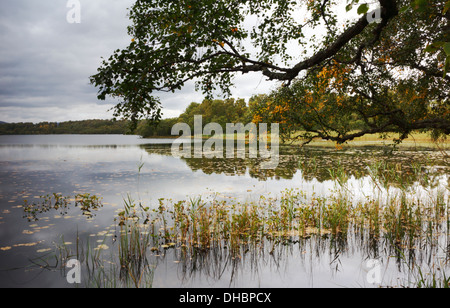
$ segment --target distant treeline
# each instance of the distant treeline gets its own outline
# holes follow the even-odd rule
[[[203,115],[203,124],[213,122],[221,124],[225,130],[226,123],[246,123],[251,122],[252,116],[249,108],[243,99],[231,99],[222,100],[205,100],[201,103],[192,102],[179,117],[164,119],[160,120],[158,124],[150,123],[144,120],[140,121],[135,131],[130,131],[130,122],[123,120],[87,120],[62,122],[20,123],[0,123],[0,135],[28,135],[51,134],[134,134],[146,137],[162,137],[171,136],[173,126],[177,123],[188,123],[193,131],[194,115]]]
[[[202,115],[203,126],[209,123],[219,123],[225,133],[227,123],[243,123],[244,125],[255,120],[256,110],[268,110],[266,106],[261,107],[264,97],[260,95],[251,97],[248,103],[243,99],[228,99],[204,100],[200,103],[192,102],[179,117],[163,119],[156,123],[150,123],[145,120],[141,120],[138,124],[136,129],[132,133],[129,128],[133,127],[129,121],[121,120],[92,120],[72,121],[56,123],[54,122],[44,122],[36,124],[30,123],[0,123],[0,135],[41,134],[132,134],[139,135],[146,138],[155,137],[166,137],[172,135],[172,127],[177,123],[185,123],[189,125],[193,134],[194,130],[194,115]],[[362,124],[355,119],[349,118],[348,126],[354,129],[358,129]],[[280,126],[282,137],[285,130],[289,133],[289,129],[282,129],[287,124],[281,123]]]
[[[0,124],[0,135],[31,135],[54,134],[126,134],[129,127],[127,121],[103,120],[80,120],[82,121],[52,122],[30,123],[29,122],[21,123],[4,123]]]

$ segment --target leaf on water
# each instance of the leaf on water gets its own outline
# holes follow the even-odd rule
[[[100,231],[102,232],[98,232],[97,235],[98,236],[104,236],[109,232],[107,231]]]
[[[50,248],[46,248],[48,249],[40,249],[36,251],[39,253],[47,252],[53,250]]]
[[[103,244],[99,245],[93,250],[106,250],[110,248],[106,245],[104,244]]]
[[[28,243],[16,244],[12,246],[14,247],[30,247],[35,246],[41,242],[30,242],[32,243]]]
[[[34,230],[36,231],[40,231],[41,230],[50,228],[50,226],[44,226],[40,227],[35,227]]]

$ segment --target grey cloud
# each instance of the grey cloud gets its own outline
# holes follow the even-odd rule
[[[135,0],[81,0],[81,24],[69,24],[66,19],[68,10],[66,0],[2,0],[0,4],[0,85],[0,121],[62,121],[87,117],[113,117],[108,111],[116,102],[112,100],[102,101],[97,100],[97,91],[89,82],[89,76],[95,74],[101,62],[101,57],[108,58],[114,50],[125,47],[130,41],[126,28],[129,23],[126,10],[133,4]],[[182,90],[175,93],[163,93],[159,95],[162,102],[164,116],[174,116],[180,113],[193,101],[201,102],[202,94],[195,92],[193,83],[189,83]],[[238,97],[248,97],[254,93],[263,92],[267,87],[260,77],[246,75],[242,77],[237,77],[238,85],[232,92]]]
[[[96,90],[89,82],[89,76],[95,73],[102,56],[108,56],[114,49],[123,47],[129,40],[126,31],[127,22],[126,10],[134,1],[114,0],[81,1],[82,24],[69,24],[65,18],[69,9],[65,0],[48,0],[42,1],[24,0],[0,1],[0,39],[3,43],[0,47],[0,107],[2,118],[13,118],[17,121],[33,119],[33,115],[40,115],[33,121],[68,120],[77,115],[70,114],[69,110],[77,110],[77,106],[88,108],[95,106],[103,106],[105,112],[111,107],[112,101],[103,102],[96,99]],[[45,109],[49,112],[36,113],[36,108]]]

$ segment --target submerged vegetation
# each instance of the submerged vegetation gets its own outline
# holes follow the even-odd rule
[[[87,194],[89,193],[75,195],[75,197],[65,196],[58,193],[54,193],[39,197],[41,202],[29,202],[28,200],[24,200],[23,206],[24,214],[24,218],[26,218],[30,221],[39,221],[39,214],[47,212],[51,210],[55,210],[59,211],[60,215],[66,215],[71,205],[79,208],[83,215],[90,218],[95,214],[92,213],[102,207],[101,198],[95,195]]]

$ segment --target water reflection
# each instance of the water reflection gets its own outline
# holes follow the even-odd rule
[[[294,209],[297,228],[281,222],[280,228],[287,228],[284,233],[270,231],[275,219],[281,219],[287,212],[283,205],[292,195],[287,194],[288,199],[280,200],[280,208],[273,208],[271,218],[263,214],[259,218],[252,217],[257,212],[236,210],[238,205],[250,208],[255,205],[232,201],[230,217],[213,203],[205,207],[198,207],[190,201],[170,205],[169,201],[160,201],[159,210],[150,211],[130,202],[119,215],[120,222],[114,233],[118,240],[101,242],[119,252],[118,260],[108,262],[121,266],[108,273],[101,282],[97,276],[85,277],[87,283],[96,282],[101,287],[113,284],[161,287],[262,287],[337,286],[361,286],[366,283],[370,286],[393,286],[414,287],[421,278],[419,271],[431,270],[436,279],[445,279],[444,273],[448,270],[447,262],[450,256],[448,241],[450,235],[449,231],[448,200],[433,195],[417,208],[414,200],[397,200],[392,208],[401,213],[390,213],[391,203],[380,205],[387,208],[380,211],[380,228],[373,228],[366,223],[377,216],[369,218],[360,215],[371,215],[369,207],[378,208],[375,204],[367,203],[347,214],[340,211],[335,213],[352,222],[345,226],[338,222],[340,229],[329,229],[328,221],[334,217],[323,218],[335,207],[333,203],[319,201],[318,206],[310,206],[303,215],[297,211],[307,204]],[[368,283],[367,275],[355,276],[351,268],[363,271],[367,260],[374,260],[379,263],[383,274],[382,280],[375,284]],[[262,223],[264,227],[263,235],[254,237],[248,234],[254,223]],[[104,275],[103,261],[112,252],[108,251],[96,256],[97,268]],[[314,228],[306,232],[299,230],[303,223],[315,225],[321,219],[321,229]],[[183,220],[170,218],[179,217],[178,210],[186,211],[184,218],[193,220],[183,226]],[[257,211],[263,211],[274,204],[272,199]],[[123,275],[122,264],[126,264],[128,275]],[[408,212],[411,217],[403,216],[402,211]],[[233,228],[246,232],[234,233]],[[220,233],[221,237],[215,238],[214,232]],[[136,285],[136,281],[143,281],[144,285]],[[248,223],[238,226],[243,219]],[[206,223],[208,228],[202,229],[201,225]],[[299,279],[294,286],[291,281]],[[220,210],[212,213],[212,208]],[[304,217],[312,217],[307,222]],[[401,221],[401,225],[391,226]],[[218,213],[225,216],[215,217]]]
[[[387,172],[396,173],[403,183],[413,183],[420,179],[424,172],[433,176],[445,175],[450,173],[450,167],[445,156],[436,151],[414,151],[388,152],[382,149],[364,149],[338,150],[319,148],[302,148],[294,146],[280,147],[280,156],[278,168],[265,170],[260,168],[261,159],[217,158],[181,158],[192,171],[201,171],[206,174],[219,174],[227,176],[241,176],[248,175],[253,178],[264,181],[270,179],[278,180],[283,179],[291,180],[300,170],[303,180],[308,181],[316,180],[321,183],[331,180],[335,180],[334,170],[341,168],[348,178],[360,179],[369,175],[373,172]],[[153,154],[171,156],[170,145],[147,145],[140,146],[148,153]],[[392,173],[391,180],[396,179]],[[395,184],[392,180],[390,184]]]
[[[343,194],[349,191],[354,193],[363,188],[368,190],[364,197],[370,196],[376,182],[376,189],[385,193],[388,186],[425,195],[436,192],[438,185],[448,189],[449,164],[444,154],[433,151],[404,151],[388,154],[382,149],[365,148],[337,151],[333,149],[280,147],[280,164],[275,170],[261,170],[259,159],[214,159],[176,158],[171,155],[169,140],[157,140],[158,144],[149,144],[149,140],[105,138],[97,136],[83,140],[84,136],[76,137],[57,136],[38,139],[33,137],[5,144],[0,137],[0,250],[1,269],[17,268],[21,270],[0,272],[0,286],[11,286],[20,283],[25,286],[70,286],[58,270],[64,262],[50,263],[55,257],[54,242],[64,251],[63,257],[68,257],[84,251],[94,252],[106,259],[119,249],[120,228],[114,220],[123,208],[124,197],[129,193],[146,205],[158,209],[158,198],[171,198],[178,200],[205,195],[205,190],[220,199],[244,202],[255,200],[261,195],[278,194],[286,188],[300,188],[310,199],[334,189]],[[363,228],[351,226],[352,232],[286,238],[282,241],[265,240],[257,249],[249,245],[241,247],[239,256],[224,247],[187,254],[179,245],[160,248],[165,242],[155,243],[148,249],[145,269],[151,276],[150,286],[190,286],[194,287],[227,286],[247,287],[256,286],[288,287],[293,286],[358,286],[366,284],[366,259],[378,259],[394,281],[399,271],[406,274],[401,278],[408,280],[408,268],[415,265],[434,266],[441,260],[448,260],[448,226],[434,229],[431,237],[415,237],[412,242],[408,236],[396,243],[395,237],[377,237]],[[89,193],[103,198],[103,206],[87,221],[77,208],[70,208],[65,216],[53,211],[43,212],[38,222],[28,222],[24,217],[23,199],[33,202],[40,196],[54,193],[69,197]],[[137,166],[141,160],[145,164],[139,174]],[[84,268],[85,274],[94,273],[91,268]],[[35,270],[31,270],[30,260],[34,260]],[[390,286],[389,275],[385,284]],[[47,260],[41,264],[35,260]]]

